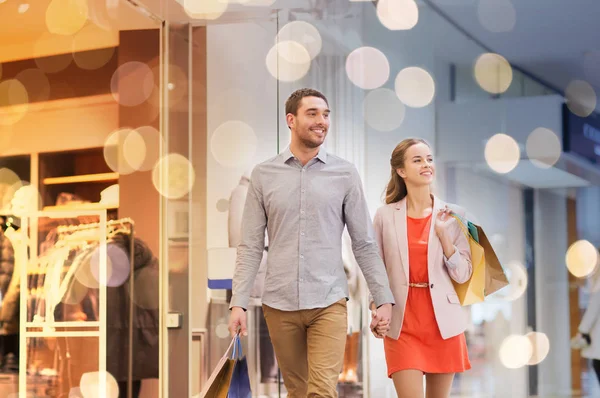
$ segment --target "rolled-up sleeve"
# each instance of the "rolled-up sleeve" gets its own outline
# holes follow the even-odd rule
[[[383,304],[389,303],[394,304],[394,298],[390,288],[387,274],[376,239],[360,178],[357,171],[353,166],[348,189],[344,199],[344,216],[351,239],[353,252],[358,264],[362,271],[375,304],[378,307]]]
[[[469,280],[472,274],[472,270],[471,255],[469,243],[466,233],[460,225],[458,220],[454,220],[455,225],[454,232],[454,245],[455,251],[448,259],[444,254],[444,262],[448,271],[449,276],[457,283],[464,283]],[[465,218],[463,214],[461,218]]]
[[[267,218],[264,206],[263,198],[260,179],[260,171],[257,166],[252,173],[242,219],[242,224],[241,228],[242,232],[241,241],[237,248],[237,255],[235,269],[232,286],[232,296],[230,307],[238,306],[246,309],[248,305],[251,292],[262,259],[265,241],[265,231],[267,223]]]

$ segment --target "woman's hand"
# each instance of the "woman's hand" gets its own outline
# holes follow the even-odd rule
[[[377,338],[383,339],[385,335],[386,335],[390,328],[390,320],[380,320],[375,326],[371,325],[371,330],[374,336]],[[372,320],[377,316],[377,311],[373,311],[373,307],[372,310],[371,314]]]
[[[445,208],[440,210],[436,216],[435,220],[435,224],[434,228],[437,235],[440,240],[444,239],[448,232],[454,219],[451,216],[452,211],[446,206]]]

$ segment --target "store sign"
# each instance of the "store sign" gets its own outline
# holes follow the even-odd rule
[[[574,154],[582,157],[590,161],[595,164],[600,164],[600,116],[596,112],[585,118],[580,117],[569,111],[566,105],[563,105],[563,142],[564,152]]]

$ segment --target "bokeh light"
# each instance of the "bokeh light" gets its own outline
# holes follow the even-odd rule
[[[509,32],[514,29],[516,22],[516,9],[510,0],[479,0],[477,11],[478,18],[482,26],[491,32],[496,33]]]
[[[210,142],[210,149],[213,156],[218,163],[226,167],[246,167],[253,162],[258,143],[257,137],[251,126],[241,121],[233,120],[235,121],[228,121],[220,125],[213,133]]]
[[[47,74],[57,73],[64,70],[72,64],[73,60],[73,56],[72,52],[61,54],[54,54],[50,55],[48,51],[49,47],[69,49],[73,47],[74,36],[67,36],[52,34],[48,32],[44,32],[37,38],[33,44],[33,57],[37,67]]]
[[[136,131],[128,128],[124,128],[114,132],[109,136],[105,142],[103,150],[104,158],[107,164],[111,170],[122,175],[130,174],[138,170],[144,162],[146,151],[143,138],[134,137],[140,134]]]
[[[52,0],[48,6],[46,13],[46,24],[49,32],[55,34],[64,35],[68,36],[73,35],[83,28],[88,19],[88,4],[87,0]]]
[[[33,186],[28,182],[24,181],[20,181],[13,186],[20,188],[14,189],[15,193],[11,201],[11,212],[17,217],[23,217],[33,212],[38,211],[42,200],[41,196],[37,188]]]
[[[376,130],[386,132],[391,131],[401,126],[405,116],[405,107],[394,91],[382,88],[374,90],[368,93],[364,101],[364,114],[365,120],[369,126]]]
[[[0,82],[0,108],[10,107],[10,111],[2,113],[4,114],[0,118],[0,125],[12,125],[20,121],[27,113],[29,106],[29,98],[28,93],[24,85],[16,79],[11,79]]]
[[[13,198],[16,191],[22,186],[20,178],[14,171],[8,168],[0,168],[0,209],[5,211],[9,211],[11,206],[11,202]]]
[[[555,165],[558,160],[562,151],[562,146],[558,137],[552,130],[542,127],[538,127],[530,133],[525,146],[527,151],[527,155],[533,164],[538,167],[543,169],[547,169]]]
[[[142,126],[135,129],[135,134],[131,134],[126,137],[124,143],[124,154],[128,163],[139,165],[136,170],[143,171],[147,171],[152,170],[154,166],[159,160],[164,142],[160,133],[157,129],[151,126]],[[144,155],[142,160],[142,154]]]
[[[565,261],[566,259],[566,265],[569,271],[576,277],[581,278],[586,277],[593,273],[598,263],[598,251],[591,242],[584,240],[579,240],[570,245],[567,251]]]
[[[410,30],[418,23],[419,17],[419,10],[415,0],[379,0],[377,4],[377,15],[382,25],[391,30]]]
[[[312,60],[320,53],[322,46],[322,39],[320,34],[316,27],[305,21],[294,21],[288,23],[282,27],[276,37],[275,42],[282,42],[289,41],[301,44],[308,52]]]
[[[106,259],[107,263],[106,284],[109,287],[117,287],[122,285],[129,278],[131,267],[128,255],[123,248],[118,245],[110,242],[106,247]],[[100,252],[97,248],[92,254],[90,260],[90,266],[92,275],[99,285],[101,280],[100,267]]]
[[[293,41],[284,41],[275,44],[269,51],[266,57],[266,66],[270,74],[277,79],[281,81],[288,82],[296,81],[304,77],[309,71],[311,64],[311,58],[307,49],[300,43]]]
[[[526,149],[528,157],[535,166],[546,169],[552,167],[559,160],[562,150],[561,142],[557,135],[552,130],[541,127],[532,131],[529,136],[526,143]]]
[[[80,390],[84,398],[118,398],[119,394],[119,388],[116,380],[109,372],[89,372],[82,375],[79,385],[80,386]],[[100,391],[100,385],[103,378],[105,381],[106,389],[105,393]]]
[[[390,67],[389,62],[385,55],[378,49],[371,47],[360,47],[350,53],[346,60],[346,73],[351,82],[360,88],[368,90],[379,88],[388,81],[390,73]]]
[[[79,68],[86,70],[92,70],[99,69],[106,65],[112,58],[115,53],[116,47],[106,47],[108,48],[96,49],[89,51],[77,51],[73,53],[73,57],[74,61]],[[77,41],[81,40],[87,40],[87,38],[78,38],[79,34],[77,34],[74,39],[74,47],[78,47]]]
[[[228,199],[221,199],[219,200],[218,200],[216,205],[217,211],[224,213],[228,211],[229,209],[230,203]]]
[[[490,168],[496,172],[503,174],[512,171],[517,165],[520,159],[520,150],[516,141],[511,137],[505,134],[501,133],[493,136],[487,141],[484,154],[487,163]]]
[[[435,94],[435,84],[431,75],[424,69],[417,67],[408,67],[399,72],[395,80],[395,91],[402,102],[409,107],[418,108],[425,107],[431,103]]]
[[[39,69],[32,68],[21,71],[15,78],[17,80],[23,85],[27,92],[28,96],[28,103],[37,103],[49,100],[51,87],[48,79],[44,72]]]
[[[195,19],[206,20],[215,20],[222,16],[227,9],[228,5],[228,1],[218,0],[183,0],[184,11],[191,17]]]
[[[532,366],[537,365],[544,361],[548,355],[550,350],[550,342],[546,334],[538,332],[531,332],[525,335],[529,340],[532,347],[532,354],[527,364]]]
[[[519,335],[511,335],[504,339],[500,347],[499,353],[500,361],[506,368],[513,369],[518,369],[528,364],[533,352],[531,341],[527,337]]]
[[[122,64],[114,73],[111,79],[111,91],[114,99],[121,105],[131,107],[139,105],[148,100],[154,89],[154,77],[148,77],[153,75],[152,71],[146,63],[135,61]]]
[[[597,105],[597,97],[594,88],[588,83],[582,80],[575,80],[570,82],[565,91],[565,96],[569,110],[576,115],[582,117],[587,117],[594,111]]]
[[[486,53],[477,58],[474,69],[475,80],[482,89],[492,94],[500,94],[504,92],[510,87],[513,77],[512,68],[506,59],[499,54],[491,53]]]
[[[165,197],[171,199],[178,199],[183,197],[191,191],[195,182],[195,172],[191,163],[187,158],[180,154],[172,153],[161,158],[154,167],[152,174],[153,183],[158,192]]]
[[[512,261],[505,265],[504,270],[508,280],[509,284],[505,287],[493,295],[495,295],[507,301],[515,301],[521,298],[527,290],[528,282],[528,276],[526,268],[519,261]]]

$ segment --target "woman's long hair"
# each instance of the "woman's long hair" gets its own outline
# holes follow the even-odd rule
[[[399,176],[396,170],[404,167],[405,156],[408,149],[414,145],[422,143],[430,147],[429,143],[422,139],[418,138],[407,138],[400,142],[395,148],[392,153],[390,161],[391,171],[391,177],[386,189],[385,198],[386,204],[394,203],[399,201],[406,197],[407,193],[407,188],[405,182],[402,177]]]

